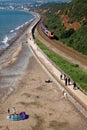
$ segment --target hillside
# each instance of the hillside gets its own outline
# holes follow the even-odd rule
[[[39,10],[40,13],[45,16],[45,21],[49,29],[53,31],[55,35],[57,35],[58,36],[60,41],[61,41],[68,46],[72,47],[73,48],[81,53],[85,55],[87,55],[87,32],[86,34],[87,30],[87,0],[73,0],[72,2],[68,3],[58,3],[60,4],[54,3],[46,4],[40,7]]]

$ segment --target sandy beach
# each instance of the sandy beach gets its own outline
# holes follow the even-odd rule
[[[26,42],[25,42],[23,46],[20,46],[19,53],[17,53],[17,55],[11,58],[14,59],[15,58],[14,62],[11,62],[5,66],[1,68],[0,73],[0,88],[6,89],[2,91],[4,96],[7,91],[12,88],[12,94],[9,94],[9,96],[3,97],[0,106],[0,130],[87,130],[87,120],[76,108],[67,98],[61,98],[62,94],[62,92],[58,87],[56,83],[52,80],[50,76],[42,67],[37,61],[33,55]],[[6,118],[8,114],[7,110],[8,110],[9,107],[12,114],[12,108],[15,107],[17,112],[18,113],[22,112],[22,111],[27,113],[28,117],[28,119],[19,121],[11,121]],[[50,78],[52,82],[48,83],[44,83],[46,82],[44,81]]]

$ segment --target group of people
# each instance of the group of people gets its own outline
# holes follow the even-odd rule
[[[17,108],[13,107],[13,113],[11,114],[16,115],[16,109]],[[8,113],[10,116],[10,109],[8,107]]]
[[[16,108],[14,106],[12,110],[13,112],[11,114],[9,107],[8,110],[8,116],[7,114],[6,118],[12,121],[16,121],[23,120],[27,119],[29,116],[23,111],[19,113],[16,113]]]
[[[65,86],[70,85],[71,84],[71,80],[70,77],[67,77],[66,74],[62,74],[61,72],[60,79],[65,81]],[[73,83],[73,89],[75,89],[76,91],[77,87],[75,80]]]

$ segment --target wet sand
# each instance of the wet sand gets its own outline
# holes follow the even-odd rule
[[[35,20],[32,20],[32,21],[25,25],[21,28],[19,30],[17,33],[17,35],[9,41],[9,47],[2,51],[0,51],[0,103],[2,100],[2,98],[7,98],[7,94],[8,95],[13,91],[15,90],[16,86],[17,83],[18,85],[19,78],[20,80],[26,68],[28,63],[29,63],[29,59],[32,55],[32,52],[31,54],[27,44],[26,43],[26,36],[28,27],[30,27],[31,23]]]

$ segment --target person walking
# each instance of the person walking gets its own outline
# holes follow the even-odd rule
[[[62,73],[60,76],[60,79],[62,79]]]
[[[70,85],[70,78],[68,77],[67,81],[68,79],[68,85]]]
[[[67,97],[67,94],[64,90],[63,92],[63,96],[62,94],[61,99],[63,99]]]
[[[75,89],[76,91],[77,87],[75,80],[73,84],[73,89]]]
[[[67,76],[65,79],[65,84],[67,87]]]
[[[66,74],[64,74],[64,81],[66,78]]]

